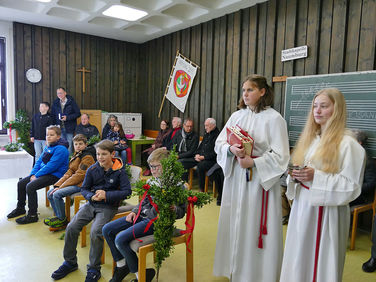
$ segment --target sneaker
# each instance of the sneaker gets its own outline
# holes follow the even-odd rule
[[[26,224],[33,223],[38,221],[38,215],[34,214],[36,215],[27,214],[26,216],[21,217],[15,220],[19,224]]]
[[[153,268],[150,268],[146,269],[146,277],[145,281],[147,282],[151,282],[154,277],[156,272],[155,271]],[[132,282],[138,282],[138,279],[134,279],[132,280],[130,281]]]
[[[112,279],[111,278],[110,282],[120,282],[128,275],[130,271],[127,265],[126,265],[122,267],[115,267],[114,273]]]
[[[87,275],[85,281],[86,282],[94,282],[98,281],[101,277],[101,275],[100,271],[94,269],[90,269],[87,271]]]
[[[56,216],[51,216],[53,217],[49,217],[45,219],[43,220],[45,221],[43,221],[45,225],[50,226],[49,223],[54,220],[59,218]]]
[[[47,224],[51,227],[56,228],[66,226],[68,223],[67,218],[65,218],[62,220],[58,218],[52,220]]]
[[[376,258],[371,257],[369,260],[362,265],[362,268],[364,272],[374,272],[376,269]]]
[[[10,212],[7,216],[8,219],[14,218],[19,216],[22,215],[26,214],[26,210],[23,208],[18,208],[14,209],[11,213]]]
[[[68,262],[64,261],[64,262],[57,270],[52,273],[51,278],[55,279],[53,280],[58,280],[63,278],[66,276],[70,273],[78,269],[78,265],[76,264],[74,265],[70,265]]]
[[[289,216],[283,216],[282,219],[282,223],[283,225],[287,225],[288,224]]]

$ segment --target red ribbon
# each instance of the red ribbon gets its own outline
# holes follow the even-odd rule
[[[194,229],[195,224],[194,205],[197,201],[198,200],[196,196],[192,196],[194,197],[188,197],[188,206],[186,219],[185,223],[186,227],[186,230],[181,230],[180,233],[181,235],[189,233],[188,238],[186,242],[187,249],[190,253],[192,252],[188,247],[192,237]],[[189,221],[192,214],[192,225],[189,224]]]
[[[11,134],[12,130],[12,125],[10,122],[9,127],[9,133],[10,143],[12,143],[12,132]]]
[[[134,238],[138,241],[140,242],[144,242],[136,237],[134,231],[134,226],[141,212],[142,204],[146,197],[148,198],[152,206],[156,209],[157,213],[159,213],[158,208],[158,206],[154,203],[152,199],[148,193],[150,186],[149,184],[142,185],[145,190],[145,191],[139,205],[138,212],[134,220],[133,225],[133,230],[132,230]],[[155,218],[151,219],[149,223],[147,225],[144,230],[144,234],[145,233],[148,231],[150,227],[153,223],[158,217],[158,214]]]
[[[316,242],[315,254],[314,269],[313,278],[313,282],[316,282],[317,277],[318,259],[319,255],[319,251],[321,236],[322,223],[323,211],[323,206],[319,206],[318,217],[317,227]]]

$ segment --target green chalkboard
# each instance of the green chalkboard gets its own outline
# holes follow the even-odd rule
[[[285,117],[288,127],[290,146],[293,146],[297,140],[305,124],[307,115],[310,109],[311,102],[316,92],[324,88],[338,88],[344,95],[347,105],[347,128],[354,128],[365,131],[368,137],[368,141],[365,145],[367,151],[372,157],[376,157],[376,71],[368,71],[364,72],[344,73],[335,74],[293,77],[287,78],[286,84]]]

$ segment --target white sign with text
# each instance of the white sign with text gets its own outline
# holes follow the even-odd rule
[[[308,46],[306,45],[304,46],[302,46],[284,50],[281,51],[281,60],[282,62],[287,61],[303,58],[307,57],[308,55]]]

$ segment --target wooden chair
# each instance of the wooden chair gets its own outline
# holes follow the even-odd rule
[[[139,258],[138,265],[138,282],[146,282],[146,255],[151,252],[155,252],[154,251],[153,243],[155,242],[154,235],[149,235],[140,238],[142,242],[136,241],[138,240],[133,240],[130,244],[131,249],[138,254]],[[194,273],[193,270],[193,233],[189,242],[188,247],[191,251],[190,253],[186,247],[186,282],[193,282]],[[175,230],[173,239],[174,245],[181,244],[187,244],[188,240],[189,234],[180,235],[180,230]],[[113,272],[117,263],[113,260]],[[190,216],[189,224],[192,225],[192,216]],[[129,213],[126,213],[122,216],[125,216]],[[193,212],[194,208],[191,212]],[[154,253],[154,259],[155,255]]]
[[[191,190],[193,186],[193,177],[194,171],[196,168],[195,166],[194,168],[190,168],[188,172],[189,173],[188,178],[188,190]],[[205,182],[204,191],[206,193],[208,192],[209,178],[206,174],[205,178]],[[213,180],[213,197],[216,197],[217,193],[216,194],[215,183]]]
[[[50,188],[50,186],[46,186],[45,189],[45,203],[46,207],[49,207],[50,205],[50,203],[48,199],[48,192]]]
[[[351,207],[351,212],[353,213],[353,217],[352,228],[350,246],[350,250],[354,250],[355,248],[355,242],[357,229],[358,219],[359,214],[364,212],[366,211],[373,210],[373,215],[372,219],[375,215],[376,203],[376,192],[374,196],[374,201],[370,203],[361,205],[358,205]]]

